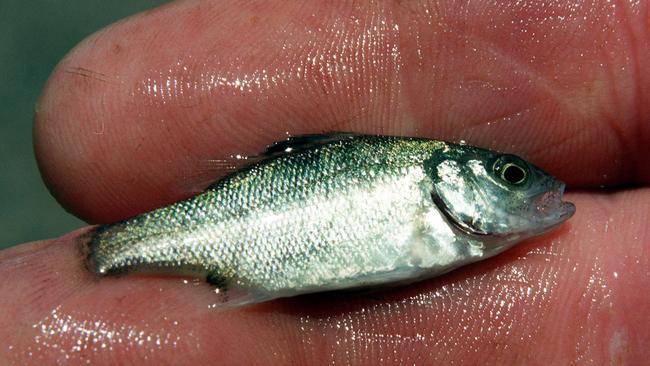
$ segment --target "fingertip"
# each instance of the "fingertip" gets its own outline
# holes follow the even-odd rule
[[[513,39],[503,36],[510,27],[520,27],[524,20],[517,11],[494,9],[508,21],[485,28],[479,16],[475,28],[491,29],[480,36],[437,28],[462,25],[467,16],[450,7],[449,14],[405,13],[385,2],[368,5],[333,3],[300,6],[290,1],[268,9],[259,4],[182,1],[122,21],[86,39],[61,62],[46,85],[37,108],[34,129],[35,154],[44,179],[51,192],[68,211],[90,222],[103,223],[120,220],[187,197],[218,177],[220,173],[198,174],[201,160],[258,153],[267,144],[285,138],[287,134],[319,133],[333,130],[463,140],[474,145],[519,154],[575,187],[647,182],[648,170],[641,160],[648,129],[641,119],[625,119],[620,122],[623,140],[612,133],[602,109],[612,109],[607,81],[590,72],[603,63],[598,54],[551,63],[526,62],[543,58],[560,61],[566,34],[548,24],[535,24],[535,30],[545,35],[543,43],[529,45],[529,32],[517,33],[516,39],[532,47],[512,49]],[[585,31],[575,36],[574,52],[588,51],[594,34]],[[560,89],[555,83],[559,70],[567,74]],[[602,85],[594,93],[583,85]],[[628,143],[638,129],[638,142]],[[459,36],[467,36],[466,42],[456,42]],[[476,13],[486,6],[470,7]],[[531,11],[548,11],[534,6]]]
[[[112,26],[93,35],[76,46],[57,66],[48,80],[38,100],[34,118],[33,137],[35,156],[43,179],[50,192],[67,211],[91,223],[108,222],[127,217],[147,208],[142,206],[142,200],[129,199],[144,191],[152,197],[168,195],[146,176],[147,163],[157,151],[141,151],[142,142],[147,136],[140,133],[143,128],[138,118],[140,112],[132,102],[129,84],[129,72],[140,66],[141,60],[131,57],[134,47],[123,47],[118,44],[134,43],[134,37],[120,27]]]

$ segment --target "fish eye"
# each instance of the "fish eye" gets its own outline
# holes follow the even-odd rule
[[[511,184],[516,185],[520,184],[524,182],[526,178],[526,171],[519,166],[511,163],[504,165],[501,174],[501,178]]]
[[[494,174],[502,181],[511,185],[520,186],[524,185],[527,181],[528,175],[528,165],[518,157],[511,155],[502,155],[494,161],[493,168]]]

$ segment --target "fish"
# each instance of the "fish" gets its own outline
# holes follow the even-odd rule
[[[206,280],[220,295],[219,307],[229,308],[315,292],[400,286],[435,277],[465,265],[494,256],[529,238],[543,234],[555,228],[575,214],[575,205],[562,201],[565,184],[517,156],[467,145],[423,138],[342,133],[296,136],[270,145],[266,151],[246,166],[223,177],[195,196],[116,223],[96,227],[88,236],[86,250],[88,267],[98,276],[124,276],[130,274],[189,276]]]

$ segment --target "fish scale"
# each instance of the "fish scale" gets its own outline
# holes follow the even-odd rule
[[[559,189],[554,179],[525,162],[517,163],[538,181],[525,189],[503,189],[491,168],[481,169],[495,159],[514,157],[476,148],[427,139],[349,134],[298,137],[272,145],[264,156],[250,165],[219,180],[195,197],[113,224],[100,227],[89,235],[89,259],[97,275],[134,272],[206,277],[228,295],[223,306],[233,306],[311,292],[409,282],[441,274],[459,266],[494,255],[526,237],[542,233],[563,221],[573,213],[567,205],[547,204],[544,218],[527,209],[540,190],[550,199],[559,200],[561,195],[547,195],[547,191]],[[525,223],[526,227],[510,227],[510,232],[502,233],[504,222]],[[517,213],[501,206],[503,202],[517,202]],[[480,213],[481,217],[466,219],[467,213]],[[497,228],[487,236],[484,230]],[[472,197],[488,197],[473,202]],[[459,166],[449,170],[450,162]],[[487,227],[471,228],[478,223]]]

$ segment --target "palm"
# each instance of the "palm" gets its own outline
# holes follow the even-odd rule
[[[9,350],[2,355],[17,364],[32,362],[161,363],[283,364],[293,361],[308,364],[334,362],[355,364],[460,363],[548,364],[623,362],[636,365],[648,357],[650,310],[648,232],[650,213],[649,167],[645,161],[650,140],[647,4],[599,2],[583,7],[560,2],[548,4],[394,3],[384,7],[313,5],[279,2],[278,7],[181,1],[128,20],[92,37],[64,60],[47,85],[39,107],[35,131],[36,150],[45,179],[64,207],[95,223],[115,220],[183,198],[219,173],[205,167],[204,161],[239,153],[255,153],[264,145],[292,134],[340,130],[467,140],[471,144],[517,153],[568,182],[578,213],[562,230],[520,246],[496,258],[414,286],[368,294],[323,294],[285,300],[222,313],[208,307],[215,300],[207,285],[187,283],[180,279],[135,277],[97,280],[85,270],[73,235],[3,252],[0,338]],[[637,188],[597,190],[600,185]]]

